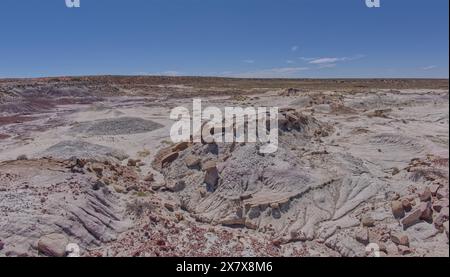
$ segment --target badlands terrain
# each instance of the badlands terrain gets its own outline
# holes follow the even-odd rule
[[[237,79],[184,77],[118,77],[101,76],[33,79],[0,79],[0,256],[308,256],[371,256],[373,248],[380,256],[449,256],[448,234],[449,222],[449,105],[448,80],[327,80]],[[192,107],[194,97],[202,100],[204,106],[279,107],[279,149],[273,154],[259,154],[259,145],[250,143],[172,143],[168,133],[174,121],[169,118],[171,109],[178,106]]]

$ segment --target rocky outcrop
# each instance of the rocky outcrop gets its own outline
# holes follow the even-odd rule
[[[48,159],[34,160],[0,163],[0,179],[8,178],[8,183],[0,182],[0,237],[5,241],[5,249],[3,250],[6,255],[37,255],[36,249],[43,255],[60,257],[65,255],[66,245],[70,242],[77,243],[85,250],[116,239],[118,234],[126,230],[131,224],[124,219],[124,208],[117,194],[106,185],[95,186],[99,171],[95,171],[83,173],[73,173],[71,169],[77,161],[57,161]],[[15,175],[9,175],[5,172],[15,172]]]

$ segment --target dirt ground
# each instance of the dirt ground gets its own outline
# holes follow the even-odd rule
[[[449,170],[449,103],[448,80],[406,79],[339,80],[239,79],[187,77],[125,77],[99,76],[0,80],[0,256],[63,256],[72,254],[66,248],[69,243],[77,243],[81,256],[368,256],[367,246],[377,245],[382,256],[448,256]],[[182,106],[192,110],[192,98],[201,98],[203,107],[280,107],[279,144],[276,153],[260,155],[258,143],[173,143],[170,138],[170,128],[174,122],[169,117],[172,108]]]

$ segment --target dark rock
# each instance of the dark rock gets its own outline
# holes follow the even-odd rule
[[[403,218],[405,215],[404,207],[401,201],[396,200],[391,202],[391,207],[393,214],[395,218]]]
[[[54,233],[56,234],[51,234],[41,237],[38,242],[38,248],[39,252],[47,256],[56,257],[61,257],[65,256],[66,247],[69,241],[68,240],[66,236],[62,234],[58,234]]]
[[[429,187],[427,187],[419,196],[419,197],[422,202],[426,202],[430,201],[432,197],[432,193]]]

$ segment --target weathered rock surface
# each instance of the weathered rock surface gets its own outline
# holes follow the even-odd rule
[[[27,161],[17,161],[0,163],[0,237],[4,238],[5,246],[4,252],[18,253],[16,247],[20,247],[20,252],[29,255],[38,255],[32,246],[37,244],[37,248],[41,253],[51,256],[63,256],[68,241],[77,243],[83,248],[97,247],[103,243],[115,240],[118,234],[126,230],[131,225],[123,219],[124,209],[121,205],[116,194],[107,187],[103,187],[95,190],[93,184],[97,177],[95,173],[89,174],[73,174],[70,169],[73,165],[72,161],[62,162],[51,160],[31,160]]]
[[[57,257],[61,257],[65,256],[66,252],[66,246],[68,245],[69,241],[65,235],[63,234],[57,234],[56,233],[52,234],[46,235],[40,238],[38,242],[38,248],[39,252],[47,256]]]

